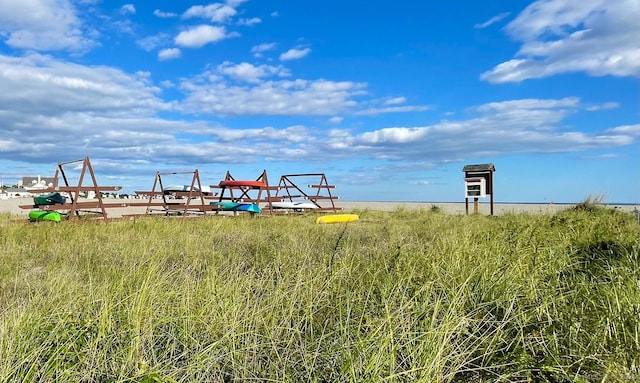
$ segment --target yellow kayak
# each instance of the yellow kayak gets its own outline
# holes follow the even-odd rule
[[[354,222],[359,220],[359,216],[355,214],[337,214],[333,215],[327,215],[316,218],[316,223],[335,223]]]

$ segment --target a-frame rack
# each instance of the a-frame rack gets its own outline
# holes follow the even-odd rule
[[[277,187],[273,187],[269,185],[267,171],[265,170],[253,181],[248,181],[236,180],[228,170],[224,179],[217,185],[211,185],[211,188],[217,188],[221,189],[218,199],[219,202],[227,201],[232,202],[244,202],[256,204],[273,202],[283,200],[280,198],[271,197],[271,191],[277,190]],[[270,213],[272,212],[270,203],[267,207]],[[225,195],[228,190],[228,196]]]
[[[191,172],[157,172],[154,179],[153,186],[151,191],[135,191],[136,194],[142,196],[148,196],[148,202],[143,204],[146,208],[146,215],[156,214],[160,213],[167,216],[172,215],[176,215],[187,216],[197,214],[201,215],[216,209],[205,201],[213,196],[207,192],[203,192],[202,183],[199,175],[198,168]],[[192,174],[191,184],[186,186],[186,190],[167,190],[162,178],[162,176]],[[184,203],[173,199],[169,199],[169,195],[184,201]],[[200,203],[193,204],[193,200],[199,200]]]
[[[305,174],[294,174],[282,175],[278,184],[276,197],[280,197],[280,200],[293,202],[297,199],[301,198],[310,202],[316,205],[318,211],[331,211],[336,212],[343,209],[335,206],[335,200],[340,198],[331,192],[337,186],[329,184],[324,173],[307,173]],[[299,185],[300,179],[304,180],[311,180],[312,184],[308,184],[306,188]],[[326,205],[330,202],[330,207]]]
[[[66,211],[69,218],[79,217],[83,213],[89,213],[96,214],[92,217],[108,219],[106,209],[110,207],[120,207],[121,204],[112,205],[103,203],[102,192],[122,190],[120,186],[98,186],[96,178],[88,156],[83,159],[58,163],[54,177],[55,181],[54,187],[38,191],[41,193],[50,193],[59,192],[68,194],[70,202],[66,202],[62,204],[42,205],[21,205],[20,208],[39,208],[45,210],[61,210]],[[82,163],[79,177],[77,185],[70,185],[68,174],[65,170],[65,166]],[[82,193],[87,193],[93,191],[97,200],[93,201],[79,202]],[[92,183],[91,185],[83,185],[87,172]],[[62,179],[63,185],[61,185],[60,178]]]

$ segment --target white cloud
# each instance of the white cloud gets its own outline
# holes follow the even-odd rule
[[[507,112],[517,110],[541,110],[565,108],[577,108],[580,103],[580,99],[576,97],[567,97],[560,99],[523,99],[488,103],[478,107],[477,110],[483,112],[494,111]]]
[[[434,108],[426,105],[408,105],[406,106],[391,106],[365,109],[360,111],[355,112],[356,115],[367,115],[372,116],[381,114],[394,113],[420,112],[431,110]]]
[[[99,153],[143,150],[147,140],[141,141],[144,132],[158,139],[167,133],[153,133],[171,127],[170,123],[154,119],[153,115],[160,111],[171,109],[171,104],[166,103],[157,97],[160,89],[152,85],[148,73],[128,74],[116,69],[98,66],[88,67],[36,54],[23,57],[0,56],[0,89],[4,90],[0,95],[0,135],[5,140],[15,142],[17,146],[3,150],[1,156],[9,155],[17,160],[36,160],[44,158],[53,163],[65,159],[76,157],[81,158],[90,153]],[[106,133],[111,131],[130,136],[126,146],[120,147],[113,141],[103,139]],[[48,153],[40,152],[36,148],[49,144]],[[124,155],[115,153],[113,157],[118,158]]]
[[[607,133],[620,134],[628,135],[633,136],[640,137],[640,124],[636,124],[638,125],[628,125],[616,127],[611,129],[607,131]]]
[[[61,50],[84,51],[94,46],[95,42],[86,36],[92,35],[83,25],[82,20],[76,15],[79,13],[70,0],[34,0],[12,1],[5,0],[0,2],[0,36],[6,44],[15,48],[49,51]]]
[[[261,23],[263,21],[259,18],[255,17],[253,18],[245,19],[241,19],[238,21],[238,25],[251,26]]]
[[[510,36],[523,44],[516,57],[500,64],[481,75],[482,79],[493,83],[518,82],[528,79],[547,77],[563,73],[584,72],[592,76],[640,76],[640,71],[637,64],[640,60],[640,3],[636,0],[592,0],[576,1],[554,0],[539,0],[528,6],[517,18],[507,25],[506,29]]]
[[[434,107],[427,105],[404,105],[407,101],[406,97],[399,96],[401,97],[392,97],[370,100],[362,104],[358,110],[354,110],[352,114],[359,116],[374,116],[382,114],[395,113],[422,112],[432,110]]]
[[[249,0],[225,0],[225,3],[230,6],[234,8],[236,8],[240,5],[248,1]]]
[[[191,7],[181,16],[186,19],[191,18],[204,18],[214,22],[222,23],[226,21],[237,14],[236,8],[227,4],[216,3],[205,6],[201,6],[199,5]]]
[[[350,124],[349,129],[322,129],[323,125],[308,127],[304,125],[233,128],[211,125],[210,118],[204,121],[159,118],[158,113],[165,111],[221,116],[243,115],[243,124],[258,121],[249,117],[274,115],[327,116],[326,120],[312,119],[316,123],[342,124],[342,115],[352,114],[371,101],[355,101],[366,95],[366,84],[317,80],[264,81],[243,86],[233,86],[224,81],[229,74],[254,78],[271,71],[277,72],[281,68],[227,64],[181,83],[173,92],[183,91],[187,96],[183,104],[164,103],[158,96],[162,90],[152,84],[150,73],[125,73],[115,68],[80,65],[36,54],[23,57],[0,56],[0,147],[0,157],[22,161],[55,163],[61,160],[77,158],[108,159],[114,173],[127,172],[134,164],[143,163],[151,179],[157,163],[180,164],[192,167],[197,164],[279,161],[312,162],[321,158],[327,162],[347,155],[357,160],[375,158],[430,165],[466,158],[482,158],[488,154],[561,153],[604,149],[637,144],[640,139],[640,125],[608,126],[586,132],[567,127],[565,119],[586,109],[578,98],[510,100],[485,104],[469,109],[472,118],[415,126],[384,126],[380,128],[367,128]],[[381,105],[392,99],[374,100]],[[162,82],[163,87],[172,87],[171,83]],[[390,107],[399,106],[392,101]]]
[[[168,49],[163,49],[159,51],[158,56],[159,60],[163,61],[168,60],[169,60],[181,57],[182,54],[180,49],[176,48],[166,48]]]
[[[620,107],[619,103],[615,102],[604,102],[606,103],[596,105],[592,105],[585,107],[585,110],[590,111],[596,111],[605,110],[616,109]]]
[[[289,70],[281,66],[276,67],[268,65],[262,65],[256,66],[252,64],[244,62],[239,64],[234,64],[228,61],[221,64],[217,67],[218,72],[234,79],[240,80],[253,83],[258,83],[262,78],[275,75],[282,77],[290,76]]]
[[[59,115],[70,112],[77,112],[102,114],[119,113],[124,110],[137,110],[139,114],[144,110],[151,111],[160,110],[168,107],[155,95],[161,90],[149,84],[149,74],[142,72],[131,75],[112,68],[96,66],[89,67],[58,60],[38,54],[31,54],[23,57],[0,56],[0,88],[6,91],[0,93],[0,109],[7,113],[38,115]]]
[[[153,13],[156,17],[163,18],[173,18],[179,16],[175,13],[169,12],[164,12],[158,9],[155,9]]]
[[[290,81],[267,81],[259,83],[253,83],[249,86],[233,86],[224,82],[217,73],[206,72],[195,78],[185,81],[181,85],[182,89],[188,95],[182,106],[182,110],[186,113],[200,113],[218,115],[334,115],[357,106],[357,102],[353,98],[363,94],[366,83],[338,82],[324,80],[310,81],[301,79]],[[247,66],[247,72],[256,70]],[[230,66],[224,68],[237,68]]]
[[[142,38],[136,41],[137,45],[146,51],[153,51],[159,47],[167,45],[167,42],[170,42],[171,38],[169,34],[162,33],[161,34],[153,35]]]
[[[371,132],[366,132],[357,137],[357,142],[361,144],[376,144],[385,142],[393,144],[415,142],[422,139],[426,135],[429,133],[429,129],[425,128],[397,128],[385,128]]]
[[[427,105],[398,105],[406,101],[405,97],[387,98],[358,102],[357,98],[366,95],[366,83],[358,83],[346,81],[338,82],[321,79],[313,81],[300,79],[283,81],[278,78],[291,76],[289,70],[282,66],[258,65],[244,62],[237,64],[225,62],[215,68],[182,82],[181,87],[188,96],[182,105],[182,110],[187,113],[218,115],[324,115],[341,115],[346,114],[358,116],[391,113],[423,112],[433,108]],[[235,83],[229,79],[243,82]]]
[[[505,18],[511,14],[508,12],[504,12],[506,13],[501,13],[480,24],[476,24],[474,27],[478,29],[482,29],[501,21]]]
[[[528,127],[528,129],[545,130],[553,129],[556,124],[561,121],[569,115],[576,113],[581,107],[579,98],[575,97],[567,97],[560,99],[525,99],[496,102],[487,103],[476,108],[477,111],[485,114],[489,119],[496,118],[490,116],[499,116],[499,121],[494,121],[495,124],[503,124],[503,121],[508,121],[512,126]]]
[[[407,101],[405,97],[394,97],[396,98],[391,98],[384,101],[385,104],[388,105],[392,105],[403,104]]]
[[[264,52],[269,51],[274,49],[278,45],[275,43],[263,43],[252,47],[251,51],[254,55],[254,57],[262,57]]]
[[[136,12],[135,6],[132,4],[125,4],[120,8],[120,12],[123,14],[135,14]]]
[[[267,142],[271,141],[288,142],[293,142],[295,143],[307,141],[310,135],[310,131],[302,125],[288,127],[283,129],[277,129],[272,127],[268,127],[256,129],[239,129],[219,128],[209,129],[204,132],[205,135],[217,138],[220,142],[234,142],[240,140],[251,140],[254,142]],[[202,133],[202,131],[193,133]]]
[[[280,55],[280,60],[282,61],[293,60],[302,58],[306,56],[311,52],[311,48],[297,49],[294,48],[289,50],[285,52]]]
[[[488,154],[495,155],[514,153],[551,153],[574,152],[630,145],[637,141],[638,126],[620,127],[592,133],[576,131],[567,131],[558,125],[563,119],[579,110],[574,97],[556,100],[516,100],[486,104],[475,108],[482,115],[467,120],[442,122],[437,124],[419,127],[390,127],[362,133],[348,137],[340,137],[338,142],[347,145],[355,151],[361,151],[377,158],[395,160],[416,160],[428,158],[440,162],[465,157],[482,158]]]
[[[201,47],[209,43],[220,41],[228,37],[224,27],[216,27],[208,25],[199,25],[199,26],[191,28],[178,34],[174,40],[176,45],[193,48]]]

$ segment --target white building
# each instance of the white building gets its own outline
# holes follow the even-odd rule
[[[38,192],[38,191],[55,187],[57,183],[56,178],[52,177],[42,177],[39,175],[35,176],[23,177],[21,181],[19,181],[18,186],[22,186],[24,188],[29,191]]]

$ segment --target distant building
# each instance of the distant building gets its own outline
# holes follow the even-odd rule
[[[57,181],[55,177],[27,176],[29,177],[23,177],[21,181],[19,182],[18,186],[21,186],[28,191],[32,191],[36,192],[40,190],[51,188],[57,186]]]
[[[29,197],[33,195],[29,192],[29,191],[24,188],[20,187],[16,188],[17,187],[10,187],[5,190],[6,191],[6,195],[8,198]]]

